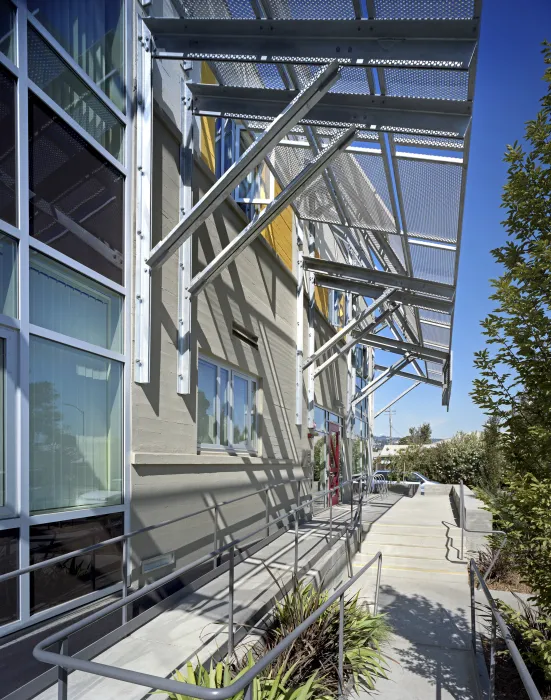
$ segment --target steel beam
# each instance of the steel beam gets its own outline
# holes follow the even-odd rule
[[[303,369],[307,368],[316,361],[320,357],[346,337],[346,335],[352,331],[378,309],[382,304],[390,299],[395,292],[392,290],[387,290],[379,297],[366,309],[360,313],[357,317],[353,319],[333,336],[323,345],[310,356],[303,364]]]
[[[316,276],[316,284],[322,287],[340,290],[345,292],[349,291],[355,293],[374,299],[381,295],[381,287],[373,284],[353,282],[337,277],[320,274]],[[453,308],[453,302],[445,299],[440,299],[408,291],[396,290],[393,296],[393,301],[407,305],[450,314]]]
[[[356,405],[370,395],[379,388],[403,368],[411,362],[411,359],[408,355],[398,361],[379,375],[371,382],[364,387],[361,391],[356,394],[352,401],[352,406],[354,409]]]
[[[452,138],[463,138],[470,122],[473,104],[466,101],[340,93],[326,93],[299,123],[315,125],[321,122],[350,124],[366,130],[413,132],[420,129],[438,132]],[[195,115],[248,119],[270,120],[276,118],[297,94],[297,90],[276,90],[264,88],[236,87],[197,83],[193,87],[193,109]]]
[[[260,135],[234,164],[220,177],[203,197],[153,250],[147,263],[153,268],[162,265],[175,251],[212,213],[240,183],[252,169],[256,166],[270,153],[285,134],[302,119],[338,79],[338,63],[334,62],[321,70],[317,77],[301,92],[293,91],[292,98],[282,108],[281,112],[265,131]],[[193,89],[193,85],[189,83],[188,88]]]
[[[423,293],[453,300],[455,293],[455,287],[448,285],[390,272],[371,269],[367,269],[361,266],[347,264],[342,262],[313,257],[305,256],[303,261],[306,270],[311,270],[315,273],[319,272],[336,277],[340,276],[351,281],[365,282],[369,284],[375,284],[379,286]]]
[[[313,178],[317,176],[335,156],[353,140],[355,135],[355,128],[349,128],[338,137],[294,178],[287,186],[243,231],[234,238],[226,248],[222,251],[206,266],[204,270],[194,277],[190,286],[190,293],[194,295],[199,293],[203,287],[222,272],[232,261],[243,250],[294,200]]]
[[[135,245],[136,249],[134,289],[135,295],[134,320],[134,382],[139,383],[149,383],[150,376],[151,296],[151,271],[146,261],[149,257],[151,244],[151,186],[153,105],[152,82],[151,39],[148,28],[140,21],[139,39],[137,46],[137,97],[136,122],[137,126],[136,181],[136,232]]]
[[[406,395],[422,383],[418,381],[411,385],[405,390],[376,413],[374,417],[376,418],[389,408],[399,401]]]
[[[410,372],[400,371],[395,374],[404,378],[409,379],[437,387],[441,389],[442,387],[442,383],[436,380],[429,378],[422,374],[415,374]],[[388,368],[384,365],[376,364],[374,369],[380,370],[384,370]]]
[[[262,20],[230,19],[147,18],[146,22],[154,35],[158,59],[204,59],[275,63],[290,62],[296,64],[325,62],[331,58],[361,66],[373,65],[395,67],[401,63],[410,68],[447,68],[467,71],[472,58],[478,31],[479,20],[425,20],[421,21],[387,20],[334,20],[271,19]]]
[[[401,354],[407,354],[414,358],[416,357],[431,362],[439,362],[444,363],[448,357],[448,353],[443,351],[430,348],[373,334],[362,334],[362,338],[356,338],[357,342],[375,347],[384,350]]]
[[[360,342],[359,337],[353,337],[321,364],[314,369],[314,378],[322,372],[338,358],[351,350]],[[395,310],[397,306],[390,306],[368,325],[361,335],[368,334],[387,319]]]

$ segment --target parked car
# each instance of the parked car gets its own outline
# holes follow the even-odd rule
[[[411,486],[424,484],[425,486],[429,486],[432,484],[439,484],[440,482],[428,479],[426,476],[416,471],[413,471],[406,473],[405,480],[398,482],[394,480],[390,480],[389,477],[391,470],[383,469],[381,470],[377,470],[373,475],[372,492],[380,492],[383,488],[386,490],[390,484],[402,483]]]

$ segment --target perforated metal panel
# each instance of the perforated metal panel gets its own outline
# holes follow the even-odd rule
[[[352,0],[340,0],[336,3],[331,0],[271,0],[265,4],[270,8],[272,18],[287,19],[354,19],[355,17]]]
[[[454,271],[456,252],[452,250],[447,250],[416,245],[410,245],[411,258],[414,276],[423,279],[446,284],[454,284]]]
[[[424,309],[420,311],[421,321],[426,320],[449,325],[451,322],[451,315],[445,313],[428,310]]]
[[[386,94],[393,96],[459,100],[466,100],[468,89],[468,73],[464,71],[444,70],[433,69],[429,70],[415,70],[386,68],[384,72],[386,87]]]
[[[254,19],[255,15],[253,11],[252,4],[247,0],[173,0],[175,8],[179,10],[181,16],[188,18],[201,19],[212,19],[221,18],[228,19],[232,18],[237,19]]]
[[[469,19],[473,17],[474,9],[474,0],[374,0],[375,8],[375,17],[381,19],[410,19],[414,20],[429,19]]]
[[[456,241],[458,230],[462,175],[463,171],[460,166],[399,159],[398,166],[405,211],[405,227],[408,232],[417,233],[429,238],[433,236],[450,241]]]
[[[418,136],[407,134],[395,134],[393,137],[396,144],[399,145],[416,147],[421,148],[432,148],[444,150],[450,149],[457,150],[462,150],[464,147],[464,139],[451,139],[423,136]],[[362,134],[366,133],[371,136],[372,132],[361,132]]]
[[[451,333],[449,328],[421,323],[422,333],[424,341],[429,343],[431,342],[436,343],[439,345],[449,346]]]

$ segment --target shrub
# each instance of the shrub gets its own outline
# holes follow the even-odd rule
[[[293,687],[304,686],[314,673],[319,673],[313,692],[313,698],[334,698],[338,696],[338,650],[339,602],[332,605],[281,655],[274,665],[275,669],[294,667]],[[359,595],[345,599],[343,639],[344,643],[344,681],[351,684],[355,690],[373,690],[377,677],[386,677],[386,664],[379,646],[388,638],[389,628],[383,615],[371,615],[366,603],[359,601]],[[264,639],[253,646],[253,655],[258,658],[274,647],[327,600],[329,594],[312,585],[300,582],[276,605]]]
[[[511,635],[531,673],[537,686],[542,692],[551,690],[551,617],[543,614],[518,598],[521,606],[519,612],[498,599],[497,605],[510,631]]]

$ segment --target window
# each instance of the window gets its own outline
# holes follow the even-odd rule
[[[0,575],[9,573],[19,568],[19,532],[16,528],[15,529],[0,530]],[[0,625],[17,620],[19,616],[18,613],[18,578],[15,577],[4,582],[0,583]]]
[[[45,27],[76,62],[121,111],[125,110],[124,60],[124,0],[40,0],[29,0],[27,4],[29,12]]]
[[[123,284],[123,196],[124,180],[119,171],[106,161],[52,111],[31,94],[29,100],[29,126],[30,232],[32,236],[97,272],[120,284]]]
[[[36,252],[30,250],[30,321],[34,324],[118,352],[123,352],[123,340],[122,297],[96,282]]]
[[[14,517],[17,511],[16,491],[15,426],[15,381],[17,362],[17,346],[18,336],[17,332],[6,328],[0,328],[0,518],[7,517]]]
[[[0,0],[0,51],[3,53],[13,62],[15,61],[15,8],[9,0]]]
[[[122,475],[123,453],[122,380],[123,368],[120,363],[83,351],[33,336],[30,347],[30,507],[33,512],[50,511],[116,505],[122,503]]]
[[[29,78],[62,108],[84,129],[116,158],[122,161],[124,128],[120,121],[62,59],[52,49],[29,24],[28,31],[28,62]]]
[[[343,327],[345,323],[345,296],[342,291],[334,290],[329,290],[329,321],[334,327],[339,328]]]
[[[16,198],[17,187],[16,182],[16,121],[15,80],[0,64],[0,218],[13,226],[17,225]]]
[[[257,381],[241,373],[203,359],[199,359],[198,374],[198,401],[197,410],[198,444],[202,447],[223,447],[256,452],[258,439],[257,430]]]
[[[7,236],[0,233],[0,313],[9,316],[16,318],[18,314],[17,246],[14,240]]]
[[[121,580],[121,562],[122,550],[120,542],[95,551],[31,573],[31,614],[113,585]],[[123,534],[123,514],[115,514],[105,516],[87,518],[30,526],[30,561],[31,565],[74,550],[83,548]]]
[[[218,178],[234,164],[251,143],[246,141],[246,131],[229,119],[217,118],[216,123],[215,141],[216,145],[216,174]],[[234,198],[236,202],[244,204],[268,204],[274,199],[274,177],[264,161],[252,170],[234,191]]]

